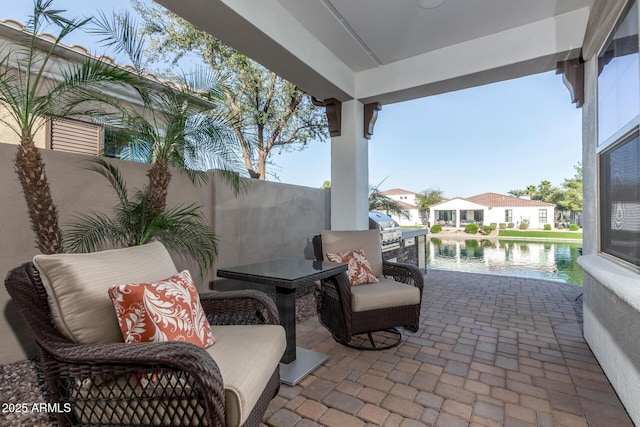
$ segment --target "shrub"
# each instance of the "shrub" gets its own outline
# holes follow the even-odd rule
[[[491,230],[495,230],[497,228],[497,224],[495,223],[490,223],[490,226]]]
[[[479,229],[479,226],[476,224],[471,223],[473,224],[468,224],[466,225],[464,230],[466,233],[473,234],[477,234]]]
[[[552,231],[552,228],[550,224],[544,224],[544,230],[550,231],[551,229]]]
[[[435,224],[430,228],[430,232],[434,234],[435,234],[439,233],[442,229],[442,226],[438,224]]]
[[[520,230],[524,230],[528,229],[528,223],[523,221],[524,222],[520,223],[519,228]]]
[[[502,230],[507,228],[507,224],[505,223],[499,223],[498,227]]]
[[[486,235],[490,234],[493,230],[494,229],[490,226],[485,225],[481,227],[480,232],[485,235]]]
[[[507,225],[507,228],[514,228],[514,224],[513,222],[509,222]]]
[[[569,226],[569,230],[572,231],[577,231],[579,230],[579,226],[576,224],[570,224]]]

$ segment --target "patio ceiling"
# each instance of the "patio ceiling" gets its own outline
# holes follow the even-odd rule
[[[335,98],[341,101],[357,99],[363,102],[391,103],[521,76],[553,69],[558,61],[579,56],[592,0],[447,0],[440,6],[430,9],[421,8],[418,0],[155,0],[186,19],[296,84],[319,99]]]

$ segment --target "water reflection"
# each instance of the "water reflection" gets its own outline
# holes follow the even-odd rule
[[[581,243],[547,242],[532,242],[516,240],[467,240],[430,238],[428,246],[428,267],[440,269],[534,278],[559,281],[577,284],[582,284],[582,270],[576,262]]]

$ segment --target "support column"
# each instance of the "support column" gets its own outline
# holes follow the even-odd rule
[[[368,192],[369,188],[368,173],[368,142],[363,132],[364,112],[364,105],[355,100],[342,103],[340,135],[331,137],[331,229],[336,230],[363,230],[368,229]]]

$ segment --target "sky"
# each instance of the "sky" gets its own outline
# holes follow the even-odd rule
[[[379,113],[372,138],[369,142],[369,183],[383,190],[397,188],[418,192],[428,189],[440,189],[446,197],[467,197],[486,192],[505,193],[547,180],[557,187],[575,174],[574,166],[581,160],[581,111],[570,102],[570,96],[559,75],[548,72],[521,78],[400,103],[385,105]],[[269,178],[281,182],[318,188],[330,178],[330,140],[312,142],[304,151],[274,153],[269,167],[276,176]],[[85,0],[54,0],[54,7],[68,10],[67,16],[92,16],[97,8],[94,2]],[[11,18],[23,22],[32,11],[33,3],[29,0],[20,0],[4,3],[0,13],[0,19]],[[104,11],[122,11],[131,7],[129,0],[101,0],[98,7]],[[67,44],[80,44],[95,52],[101,52],[91,36],[79,34],[65,40]]]

